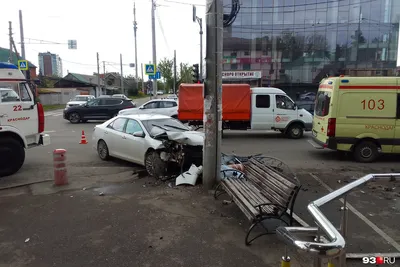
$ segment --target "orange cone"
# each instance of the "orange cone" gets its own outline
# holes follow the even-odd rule
[[[85,136],[84,130],[82,130],[81,140],[79,144],[88,144],[88,143]]]

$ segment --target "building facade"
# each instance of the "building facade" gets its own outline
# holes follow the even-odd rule
[[[398,61],[400,5],[400,0],[249,0],[243,1],[238,15],[232,26],[224,29],[224,48],[223,81],[227,83],[238,82],[245,82],[257,86],[275,86],[283,89],[292,95],[297,92],[312,91],[316,90],[321,79],[327,76],[338,75],[365,76],[396,76],[396,66],[400,65]],[[224,0],[225,13],[228,13],[231,0]]]
[[[54,76],[63,77],[62,62],[61,58],[57,55],[49,52],[45,52],[47,53],[39,53],[38,57],[39,65],[39,69],[44,76]]]

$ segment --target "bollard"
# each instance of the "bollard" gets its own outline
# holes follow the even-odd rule
[[[66,150],[64,149],[55,149],[53,152],[53,158],[54,178],[54,184],[57,186],[65,185],[68,184],[67,174],[66,159]]]
[[[290,265],[290,260],[291,260],[289,256],[287,254],[287,247],[285,247],[285,255],[282,257],[281,262],[281,267],[290,267],[291,263]]]

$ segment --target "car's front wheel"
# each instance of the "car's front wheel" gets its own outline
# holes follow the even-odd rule
[[[108,147],[104,140],[100,140],[98,143],[97,147],[97,151],[100,158],[100,159],[104,160],[108,160],[110,156],[109,157],[109,152]]]
[[[70,122],[75,124],[80,122],[81,120],[81,115],[80,117],[79,113],[75,112],[73,112],[69,114],[69,118],[68,116]]]
[[[148,174],[156,179],[159,179],[166,174],[166,163],[161,159],[160,154],[153,150],[148,152],[147,152],[145,156],[145,167]]]

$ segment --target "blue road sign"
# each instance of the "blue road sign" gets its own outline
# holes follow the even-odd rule
[[[26,60],[18,60],[18,66],[19,70],[28,70],[28,61]]]
[[[158,70],[155,74],[156,75],[149,75],[149,79],[156,80],[161,78],[161,74]]]
[[[145,67],[145,74],[148,75],[155,75],[156,71],[155,65],[153,64],[146,64]]]

